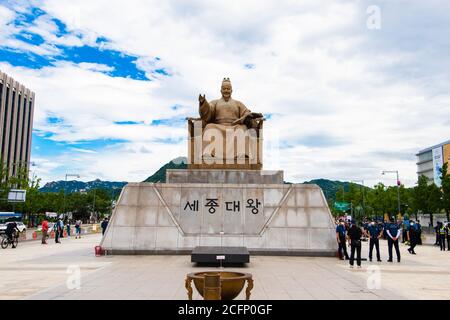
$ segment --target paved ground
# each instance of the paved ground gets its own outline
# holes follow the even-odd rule
[[[112,256],[94,257],[94,247],[100,240],[99,234],[85,236],[81,239],[63,239],[63,244],[56,244],[51,240],[46,247],[35,241],[19,243],[18,249],[0,250],[0,299],[187,299],[184,285],[185,275],[190,272],[215,269],[213,268],[198,268],[190,264],[190,256]],[[363,261],[363,269],[350,269],[347,262],[332,258],[274,257],[252,256],[250,264],[244,268],[231,268],[226,270],[239,270],[252,273],[254,278],[254,288],[252,292],[252,299],[450,299],[450,251],[441,252],[437,247],[427,245],[418,247],[416,257],[408,254],[405,246],[401,246],[402,260],[401,264],[385,262],[387,250],[384,240],[382,246],[382,263],[371,263]],[[81,279],[80,288],[69,288],[67,284],[73,286],[77,268],[80,268]],[[194,299],[202,298],[194,290]],[[237,299],[244,299],[243,291]],[[368,251],[364,242],[363,253]]]

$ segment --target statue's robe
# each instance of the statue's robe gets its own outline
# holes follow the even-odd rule
[[[201,118],[206,125],[204,128],[203,137],[204,143],[203,152],[203,156],[211,156],[217,159],[221,158],[224,162],[228,159],[245,158],[249,156],[249,138],[247,135],[247,126],[241,123],[232,125],[233,122],[251,113],[242,102],[230,98],[227,102],[222,98],[208,102],[206,100],[199,106],[199,111]],[[216,135],[217,133],[221,134],[224,143],[222,149],[223,152],[221,156],[216,147],[212,150],[208,148],[208,144],[211,140],[211,135]],[[230,142],[226,143],[227,132],[230,135],[230,130],[236,134],[245,133],[245,148],[234,139],[233,146]],[[207,131],[215,128],[214,133]]]

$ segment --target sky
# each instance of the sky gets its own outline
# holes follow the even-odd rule
[[[388,185],[396,185],[395,175],[381,175],[382,170],[399,170],[401,183],[412,187],[416,181],[416,153],[420,150],[450,139],[450,2],[433,0],[359,1],[294,0],[258,1],[254,0],[230,1],[76,0],[39,0],[17,1],[0,0],[0,69],[36,93],[31,162],[31,171],[45,182],[65,179],[65,174],[78,174],[81,180],[142,181],[171,159],[187,155],[187,128],[185,117],[198,117],[198,93],[205,94],[208,100],[220,98],[221,79],[229,76],[233,85],[233,96],[253,111],[264,113],[266,117],[264,137],[264,170],[284,170],[285,181],[298,182],[319,178],[349,181],[363,180],[369,186],[382,182]]]

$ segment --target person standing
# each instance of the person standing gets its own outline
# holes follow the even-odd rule
[[[47,244],[46,239],[47,241],[48,227],[48,221],[46,220],[45,219],[42,223],[42,242],[40,243],[45,244]]]
[[[439,241],[440,249],[441,251],[445,251],[445,244],[448,233],[448,228],[441,222],[439,222]],[[449,248],[446,249],[449,250]]]
[[[77,240],[77,238],[81,238],[81,224],[82,224],[81,220],[77,220],[75,224],[76,238]]]
[[[436,238],[435,245],[440,245],[440,234],[441,222],[437,222],[436,226],[434,227]]]
[[[349,257],[347,252],[346,243],[346,233],[347,233],[344,221],[341,218],[336,228],[336,238],[338,245],[338,250],[339,258],[344,261],[344,256],[348,261]]]
[[[367,230],[367,237],[369,237],[369,260],[372,261],[372,254],[374,246],[375,246],[377,258],[377,261],[380,262],[382,261],[380,256],[379,245],[379,240],[382,235],[382,233],[383,229],[381,229],[376,225],[374,221],[372,221],[368,227]]]
[[[104,218],[104,219],[101,224],[102,232],[102,237],[105,233],[108,225],[108,218]]]
[[[401,231],[397,223],[395,223],[395,219],[393,218],[392,218],[387,230],[388,240],[388,251],[389,257],[388,262],[393,262],[392,257],[393,259],[392,252],[393,247],[395,247],[397,259],[399,263],[401,259],[398,240],[400,236],[401,232]]]
[[[60,233],[60,238],[64,238],[64,224],[61,218],[58,221]]]
[[[68,239],[70,237],[70,233],[71,229],[70,226],[70,222],[68,219],[66,226],[67,233]]]
[[[348,232],[348,236],[349,242],[351,246],[351,252],[350,259],[349,264],[350,262],[350,267],[353,268],[355,256],[355,252],[356,250],[356,255],[357,265],[359,269],[361,266],[361,241],[362,231],[360,227],[358,227],[355,220],[352,220],[352,224]]]
[[[417,220],[417,224],[416,222],[415,226],[417,233],[417,245],[422,245],[422,237],[421,239],[422,233],[422,227],[420,223],[420,220]]]
[[[447,235],[447,250],[450,251],[450,223],[447,223],[446,229]]]
[[[414,250],[414,249],[418,242],[418,231],[417,231],[413,221],[411,220],[407,235],[408,240],[410,244],[410,248],[408,248],[408,252],[415,255],[416,254]]]
[[[59,221],[60,220],[57,220],[54,225],[53,230],[55,234],[55,243],[60,243],[61,245],[60,238],[60,231],[61,227]]]

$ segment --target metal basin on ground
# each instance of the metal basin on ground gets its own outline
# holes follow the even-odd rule
[[[203,297],[204,280],[205,274],[220,274],[221,294],[221,300],[232,300],[237,297],[244,287],[246,280],[248,284],[246,291],[246,300],[249,300],[251,292],[253,285],[252,275],[248,273],[235,272],[229,271],[205,271],[203,272],[197,272],[188,274],[186,280],[186,288],[188,291],[188,296],[189,300],[192,300],[192,294],[191,281],[193,281],[196,288],[200,295]]]

